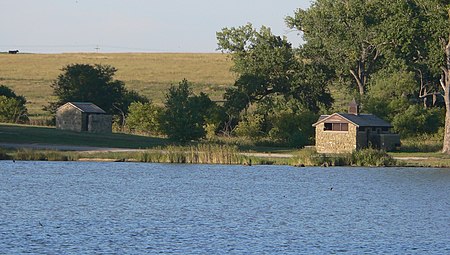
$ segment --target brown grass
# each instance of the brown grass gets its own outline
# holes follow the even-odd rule
[[[24,95],[29,102],[28,108],[31,115],[47,114],[41,110],[43,106],[53,99],[51,95],[52,91],[50,85],[61,72],[61,68],[69,64],[79,63],[96,64],[108,64],[117,68],[116,78],[125,82],[127,88],[136,90],[152,99],[156,104],[163,101],[165,92],[171,84],[176,84],[185,78],[194,84],[194,92],[202,91],[210,95],[215,100],[221,99],[225,88],[233,83],[234,77],[230,70],[232,63],[226,54],[214,53],[209,54],[187,53],[120,53],[110,54],[76,53],[74,54],[20,54],[14,55],[0,54],[0,84],[11,87],[17,94]]]

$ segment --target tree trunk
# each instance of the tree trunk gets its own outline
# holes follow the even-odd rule
[[[446,106],[445,125],[444,136],[443,149],[443,153],[450,154],[450,109],[449,86],[448,84],[444,87],[446,87],[444,95],[445,104]]]
[[[353,76],[358,86],[359,94],[362,96],[364,96],[364,88],[365,84],[364,83],[365,79],[366,78],[362,77],[361,72],[357,72],[361,75],[357,75],[353,70],[350,70],[350,72]]]
[[[441,84],[444,90],[444,97],[446,108],[445,127],[444,138],[443,149],[443,153],[450,154],[450,36],[449,34],[449,39],[446,46],[445,50],[446,60],[446,66],[443,70],[443,75],[441,80]]]

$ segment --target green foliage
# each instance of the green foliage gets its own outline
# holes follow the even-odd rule
[[[394,166],[396,163],[394,159],[388,154],[385,151],[373,149],[368,148],[370,149],[366,149],[355,151],[353,152],[351,156],[352,165],[361,166]]]
[[[14,93],[11,89],[5,86],[0,85],[0,122],[13,123],[24,122],[28,121],[26,104],[26,100],[23,96],[19,96]]]
[[[268,134],[271,139],[285,143],[286,143],[290,146],[299,148],[303,147],[307,145],[313,144],[314,138],[314,127],[312,127],[312,124],[317,121],[317,115],[309,111],[305,111],[295,112],[288,110],[282,111],[274,111],[269,118],[270,118],[271,128]]]
[[[126,125],[127,129],[134,131],[146,133],[156,135],[161,133],[161,129],[160,125],[161,117],[163,110],[162,108],[156,106],[149,102],[148,103],[136,102],[132,102],[129,108],[129,112],[126,119]]]
[[[17,123],[21,117],[22,115],[26,113],[26,109],[24,105],[21,105],[20,101],[14,98],[9,98],[4,96],[0,96],[0,122],[11,123]]]
[[[235,134],[236,134],[243,137],[255,139],[260,138],[264,135],[263,128],[264,122],[265,120],[263,115],[260,115],[255,113],[251,113],[244,116],[242,120],[240,121],[235,130]]]
[[[291,28],[295,28],[303,32],[304,39],[307,43],[303,48],[307,57],[315,61],[326,62],[334,69],[335,80],[339,80],[339,82],[357,89],[362,96],[365,92],[367,79],[376,67],[377,55],[379,52],[376,29],[379,19],[373,10],[374,6],[371,1],[349,1],[319,0],[314,2],[310,8],[306,10],[299,9],[293,17],[288,17],[286,21]]]
[[[444,115],[442,110],[437,108],[429,109],[424,109],[423,107],[416,105],[410,105],[407,110],[403,112],[396,115],[393,119],[392,123],[395,131],[400,133],[401,135],[405,137],[426,133],[434,133],[438,131],[439,127],[443,126],[444,117],[442,116]]]
[[[395,166],[396,162],[391,156],[384,151],[380,150],[370,149],[357,150],[350,154],[337,154],[333,155],[321,154],[318,153],[313,149],[308,148],[300,150],[296,156],[293,160],[291,164],[295,165],[314,166]]]
[[[414,0],[406,1],[377,0],[371,1],[350,1],[316,0],[308,10],[298,9],[295,15],[286,19],[288,25],[303,32],[303,39],[307,42],[301,47],[302,54],[312,61],[327,64],[333,71],[333,82],[357,90],[361,96],[365,94],[373,82],[374,75],[381,70],[389,70],[389,74],[394,75],[397,70],[409,75],[414,72],[416,89],[421,81],[427,85],[438,85],[441,72],[440,67],[445,64],[444,53],[442,49],[442,41],[447,41],[450,30],[448,23],[448,1],[435,0],[425,1]],[[396,84],[392,84],[385,87],[389,93],[395,90]],[[409,85],[405,89],[410,89]]]
[[[92,102],[110,114],[115,113],[123,115],[127,113],[129,105],[134,101],[147,102],[149,100],[133,91],[128,91],[122,81],[113,79],[117,69],[111,66],[98,64],[94,65],[86,64],[71,64],[62,68],[62,72],[52,84],[53,91],[53,95],[57,97],[57,102],[51,103],[47,108],[50,112],[54,113],[58,107],[68,102]]]
[[[23,149],[25,150],[20,150],[16,152],[13,158],[16,160],[35,161],[73,161],[78,159],[78,155],[75,153],[56,151],[49,151],[31,150]]]
[[[162,120],[161,124],[162,130],[169,138],[181,142],[185,142],[199,139],[205,136],[205,131],[204,127],[208,116],[215,104],[209,98],[206,94],[202,93],[198,96],[193,94],[190,88],[188,81],[184,79],[178,86],[171,86],[166,96],[165,107],[165,111],[161,119]]]
[[[401,152],[441,152],[442,148],[443,132],[443,127],[437,133],[433,134],[423,134],[416,136],[406,138],[402,139]]]
[[[397,99],[403,97],[409,97],[414,95],[418,90],[417,83],[415,79],[415,74],[411,71],[404,70],[396,71],[391,72],[390,70],[382,70],[374,74],[371,80],[371,85],[368,94],[371,97],[382,99]]]
[[[8,98],[13,98],[19,101],[21,105],[25,105],[27,102],[24,96],[16,95],[15,92],[8,87],[3,85],[0,85],[0,96],[4,96]]]
[[[299,151],[296,156],[291,162],[292,165],[299,166],[303,165],[304,166],[326,166],[324,167],[332,166],[348,166],[352,165],[351,159],[351,155],[347,154],[343,154],[331,155],[321,154],[317,153],[315,149],[310,148],[306,148]]]
[[[314,112],[329,108],[332,102],[331,96],[327,88],[327,82],[329,70],[325,66],[301,59],[286,38],[273,35],[270,29],[264,26],[258,31],[250,24],[236,28],[223,28],[217,35],[219,50],[230,53],[234,63],[233,70],[238,76],[233,87],[227,89],[224,96],[225,102],[224,107],[228,117],[225,128],[227,131],[236,128],[234,133],[239,136],[256,139],[267,138],[273,139],[278,143],[290,144],[296,146],[302,146],[309,143],[313,134],[312,127],[305,127],[313,123],[304,113],[309,111]],[[294,108],[284,107],[282,115],[275,109],[286,102]],[[299,113],[298,109],[303,109],[303,114]],[[289,120],[289,124],[284,123]]]
[[[440,152],[442,149],[442,142],[444,135],[444,128],[440,128],[437,133],[431,134],[426,134],[428,133],[413,136],[405,138],[402,138],[401,143],[401,152]]]
[[[251,104],[263,100],[271,100],[275,94],[295,98],[306,107],[317,112],[321,106],[330,107],[332,100],[327,88],[327,83],[321,82],[326,75],[324,69],[299,60],[291,44],[283,37],[273,35],[270,29],[264,26],[258,31],[250,24],[236,28],[225,28],[217,34],[219,49],[230,53],[234,62],[233,71],[237,73],[238,77],[233,87],[226,90],[224,98],[226,99],[225,108],[230,116],[237,118],[240,112]]]

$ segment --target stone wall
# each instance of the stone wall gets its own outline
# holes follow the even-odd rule
[[[112,133],[112,117],[111,115],[101,114],[90,114],[88,118],[88,132],[99,133]]]
[[[321,123],[316,126],[316,148],[317,152],[322,153],[328,153],[332,154],[341,153],[350,153],[357,149],[357,127],[349,122],[348,131],[324,131],[324,123]]]
[[[83,115],[81,112],[70,105],[64,105],[57,110],[56,115],[56,128],[58,129],[65,130],[69,130],[73,131],[80,132],[82,131],[83,123]]]

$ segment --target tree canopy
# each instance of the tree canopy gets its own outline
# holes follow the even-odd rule
[[[169,89],[166,95],[165,106],[165,112],[161,115],[162,122],[161,120],[162,131],[170,138],[176,141],[183,142],[187,142],[192,140],[196,140],[205,136],[205,130],[206,120],[208,115],[215,104],[209,98],[206,94],[202,93],[198,95],[193,94],[189,82],[185,79],[176,86],[172,85]]]
[[[7,122],[11,123],[24,122],[28,120],[27,114],[26,101],[25,97],[15,94],[15,92],[8,87],[0,84],[0,122]]]
[[[148,102],[148,99],[140,95],[136,92],[127,90],[123,81],[113,79],[117,69],[111,66],[98,64],[94,65],[86,64],[71,64],[62,68],[62,72],[52,84],[53,93],[57,98],[57,102],[51,103],[48,108],[51,112],[55,112],[56,108],[67,102],[73,101],[78,102],[92,102],[110,114],[117,113],[123,114],[127,112],[130,104],[135,101]]]
[[[301,61],[296,55],[295,51],[285,37],[273,35],[270,29],[263,26],[259,31],[253,28],[252,24],[247,24],[243,26],[235,28],[225,28],[217,34],[219,49],[225,52],[231,53],[231,55],[234,65],[232,69],[238,76],[233,87],[227,90],[224,97],[227,101],[226,108],[230,109],[234,109],[234,112],[238,112],[248,107],[249,104],[253,103],[276,96],[290,97],[299,101],[307,108],[316,111],[322,106],[329,107],[332,101],[331,97],[324,82],[319,82],[318,77],[325,75],[322,69],[308,63]]]

